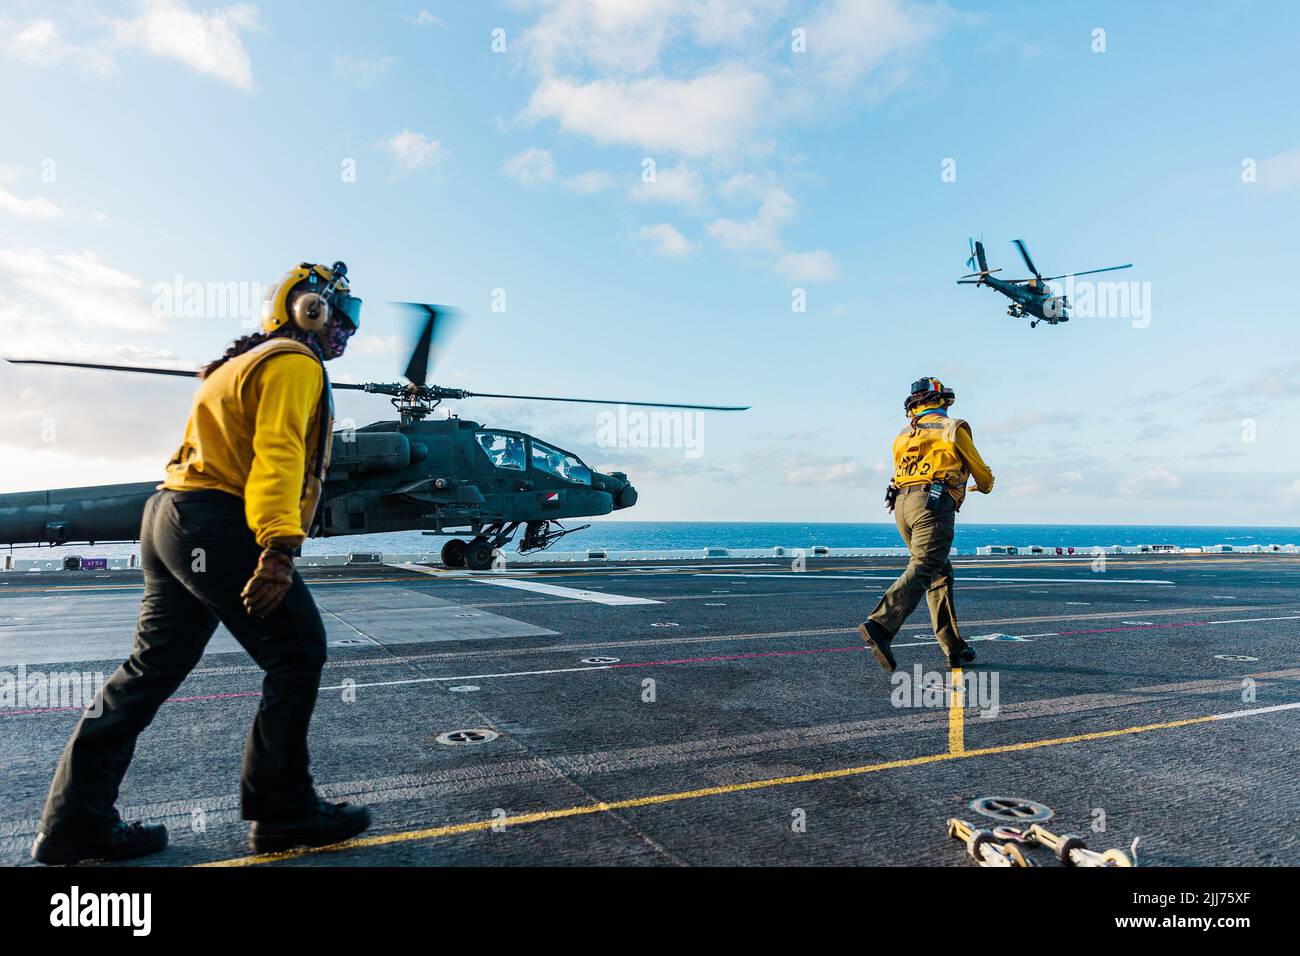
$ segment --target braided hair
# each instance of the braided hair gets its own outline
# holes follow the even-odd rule
[[[261,332],[257,332],[237,338],[227,347],[223,355],[204,366],[198,374],[199,379],[206,379],[229,360],[250,350],[268,340],[271,336]]]
[[[204,366],[197,375],[200,380],[208,378],[225,363],[273,338],[281,337],[292,338],[309,346],[317,356],[321,358],[321,348],[314,334],[286,326],[270,334],[258,332],[243,336],[233,341],[221,356]]]

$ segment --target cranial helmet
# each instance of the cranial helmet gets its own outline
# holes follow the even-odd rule
[[[910,392],[904,403],[904,409],[910,413],[914,408],[926,405],[940,404],[945,408],[952,405],[955,400],[955,393],[944,385],[939,379],[932,377],[927,377],[914,382],[911,386]]]
[[[355,332],[360,320],[361,300],[350,295],[346,276],[348,267],[342,262],[336,262],[330,267],[304,262],[294,267],[266,292],[262,307],[261,332],[271,334],[289,325],[305,332],[319,333],[329,325],[332,315],[344,319]]]

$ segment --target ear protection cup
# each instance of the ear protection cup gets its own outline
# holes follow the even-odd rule
[[[299,329],[309,332],[318,332],[325,327],[329,320],[330,310],[327,300],[317,292],[303,292],[296,297],[290,307],[290,314],[294,323]]]

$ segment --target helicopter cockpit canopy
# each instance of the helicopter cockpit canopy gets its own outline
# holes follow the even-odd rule
[[[587,485],[591,485],[591,472],[576,456],[548,446],[531,438],[531,461],[534,468],[567,481]]]
[[[569,482],[585,485],[592,485],[591,472],[580,459],[573,455],[529,437],[514,433],[486,430],[475,432],[475,439],[495,467],[522,472],[526,470],[529,462],[534,469]]]
[[[480,431],[475,434],[475,438],[495,467],[523,471],[527,468],[524,437],[514,434],[490,431]]]

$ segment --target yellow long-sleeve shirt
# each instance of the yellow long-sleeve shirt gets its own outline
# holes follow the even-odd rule
[[[958,453],[966,465],[971,477],[974,481],[976,490],[987,495],[992,491],[995,479],[991,470],[975,447],[969,427],[958,428],[955,443]]]
[[[308,469],[314,460],[320,429],[320,404],[325,372],[309,347],[290,339],[276,338],[229,360],[203,381],[197,390],[181,446],[168,464],[162,488],[177,490],[215,489],[244,498],[246,520],[260,546],[277,537],[299,543],[306,535],[302,506]]]

